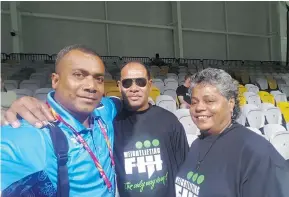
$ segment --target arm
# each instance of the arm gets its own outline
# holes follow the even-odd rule
[[[8,126],[1,127],[1,156],[0,160],[1,166],[1,180],[0,189],[2,193],[4,189],[16,187],[18,181],[24,181],[25,177],[32,175],[37,172],[42,171],[46,164],[45,160],[46,156],[46,150],[44,144],[43,137],[41,137],[42,131],[27,125],[14,129]]]
[[[180,104],[182,104],[186,106],[186,107],[190,106],[184,99],[184,95],[186,94],[181,87],[182,86],[178,87],[176,91],[178,98],[180,102]]]
[[[189,151],[189,147],[185,131],[181,123],[176,119],[176,124],[175,122],[174,128],[172,132],[173,136],[172,143],[174,153],[178,166],[179,169],[182,164],[183,164],[187,156],[187,154]]]
[[[191,105],[189,104],[184,100],[183,96],[178,96],[178,98],[180,102],[180,104],[183,104],[187,106],[187,107]]]
[[[29,122],[30,124],[36,126],[34,127],[40,128],[47,125],[49,121],[53,121],[54,119],[46,104],[36,99],[36,98],[25,96],[13,102],[9,109],[4,113],[4,117],[1,121],[1,125],[5,124],[6,125],[11,124],[13,128],[18,128],[20,125],[20,123],[17,116],[18,115]]]

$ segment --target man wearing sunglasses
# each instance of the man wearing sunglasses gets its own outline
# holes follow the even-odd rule
[[[129,197],[133,196],[142,197],[153,196],[162,197],[175,197],[175,192],[174,179],[179,168],[185,160],[189,147],[183,126],[172,113],[159,107],[150,105],[148,101],[150,91],[152,83],[148,69],[142,64],[138,62],[130,62],[123,66],[121,70],[121,78],[118,82],[119,89],[122,95],[123,103],[123,108],[118,114],[114,120],[114,155],[118,188],[120,196]],[[30,101],[39,102],[34,99],[27,97],[21,101],[16,101],[12,106],[9,113],[9,123],[13,123],[16,119],[16,113],[20,113],[24,119],[28,116],[16,107],[19,106],[27,106]],[[35,117],[39,117],[39,114],[46,116],[43,112],[37,109],[26,109],[32,111]],[[119,102],[114,104],[119,107]],[[35,119],[29,122],[35,123]]]

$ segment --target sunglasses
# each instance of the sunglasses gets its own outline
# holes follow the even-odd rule
[[[136,85],[140,87],[145,87],[147,84],[147,79],[145,78],[133,78],[135,79],[130,78],[128,79],[123,79],[121,82],[123,87],[126,88],[130,88],[132,85],[134,81]]]

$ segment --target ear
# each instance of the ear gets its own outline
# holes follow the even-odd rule
[[[51,78],[52,83],[52,87],[54,90],[57,89],[59,82],[59,75],[56,73],[52,73]]]
[[[234,109],[235,104],[235,100],[236,99],[232,98],[230,99],[229,100],[229,107],[232,114]]]
[[[120,94],[121,92],[121,81],[119,80],[118,79],[117,83],[119,90]]]
[[[152,86],[152,79],[149,79],[148,82],[147,86],[148,85],[149,92],[150,90],[151,92]]]

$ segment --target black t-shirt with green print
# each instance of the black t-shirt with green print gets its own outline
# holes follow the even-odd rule
[[[229,128],[224,130],[222,134],[216,136],[205,134],[202,138],[195,140],[192,144],[186,160],[180,170],[175,181],[176,197],[266,197],[288,197],[289,191],[289,169],[284,159],[266,139],[259,135],[238,124],[234,124]],[[200,160],[201,164],[197,165]]]
[[[120,197],[175,197],[174,181],[177,173],[184,161],[188,152],[189,148],[185,132],[183,127],[174,114],[166,110],[156,106],[150,106],[150,108],[141,112],[131,112],[124,110],[117,116],[114,122],[115,136],[114,152],[116,164],[117,183]]]

